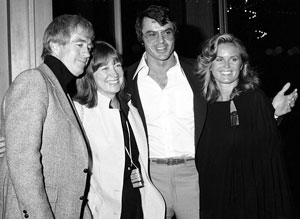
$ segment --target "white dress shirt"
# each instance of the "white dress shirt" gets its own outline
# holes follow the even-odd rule
[[[150,158],[159,158],[180,157],[184,156],[189,157],[194,157],[195,153],[194,134],[194,122],[193,99],[193,92],[181,67],[176,53],[174,53],[176,60],[176,64],[167,71],[168,82],[165,88],[161,89],[159,85],[148,75],[149,71],[144,54],[134,77],[138,77],[137,81],[138,85],[139,93],[145,115],[148,133],[150,152]]]

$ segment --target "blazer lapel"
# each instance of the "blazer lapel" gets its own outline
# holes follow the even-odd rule
[[[71,106],[71,104],[68,99],[66,94],[64,92],[58,80],[48,66],[44,64],[43,64],[38,67],[38,68],[50,83],[52,85],[55,97],[57,98],[58,102],[59,103],[62,110],[65,114],[69,121],[81,132],[77,119],[75,115],[77,113],[76,109]]]
[[[43,64],[38,67],[44,77],[48,80],[53,88],[53,93],[54,95],[57,99],[63,112],[65,113],[66,117],[76,128],[82,135],[82,137],[86,144],[86,150],[88,158],[88,168],[89,172],[87,173],[86,182],[84,190],[84,198],[82,202],[80,213],[80,217],[78,218],[83,218],[83,216],[87,202],[87,198],[90,186],[91,172],[93,164],[92,155],[92,154],[89,142],[84,129],[82,125],[76,109],[72,102],[71,98],[69,99],[63,90],[58,80],[55,76],[54,74],[46,64]]]
[[[136,108],[131,105],[133,104],[129,103],[129,108],[128,119],[132,128],[133,132],[134,133],[140,155],[142,157],[142,161],[147,162],[147,161],[148,159],[148,146],[146,136],[144,131],[142,128],[143,125],[140,119],[139,114]],[[147,163],[145,165],[143,162],[143,165],[149,166],[148,165]]]
[[[138,76],[137,75],[134,79],[131,77],[128,81],[127,91],[126,91],[131,97],[132,104],[137,108],[143,124],[147,139],[148,139],[148,134],[147,130],[146,121],[142,105],[139,93],[138,85],[137,84],[137,80]],[[135,70],[134,69],[132,76],[134,75]]]

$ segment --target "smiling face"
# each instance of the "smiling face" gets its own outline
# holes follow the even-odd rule
[[[52,49],[53,53],[54,56],[64,63],[64,64],[73,75],[77,77],[78,76],[82,74],[90,56],[90,50],[92,46],[92,44],[91,39],[89,35],[85,30],[80,27],[79,27],[72,33],[71,33],[69,41],[64,45],[58,44],[54,45],[54,49]]]
[[[107,62],[100,66],[94,74],[94,77],[98,91],[107,97],[111,99],[113,99],[115,96],[120,90],[124,82],[124,74],[122,66],[122,64],[114,59],[115,58],[112,57],[108,58]]]
[[[164,61],[168,60],[171,56],[174,50],[175,45],[174,28],[172,23],[170,23],[170,22],[163,26],[161,26],[158,22],[153,19],[146,17],[144,17],[142,24],[143,41],[145,48],[145,50],[149,59],[154,59],[160,61]],[[156,37],[153,36],[155,35]]]
[[[212,74],[218,86],[229,86],[233,88],[237,85],[240,72],[243,66],[239,48],[232,43],[222,43],[218,45],[217,54],[217,55],[214,61],[212,62],[211,69]]]

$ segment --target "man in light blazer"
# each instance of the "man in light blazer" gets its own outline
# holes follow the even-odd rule
[[[76,15],[61,15],[53,20],[45,31],[43,41],[43,51],[42,56],[44,63],[34,69],[27,70],[19,74],[9,88],[3,100],[1,118],[1,136],[5,136],[6,146],[6,152],[0,160],[0,218],[10,219],[15,218],[50,219],[91,218],[91,214],[86,204],[89,185],[91,162],[89,145],[73,105],[69,97],[72,91],[72,84],[78,76],[82,74],[90,56],[90,51],[94,34],[92,24],[83,17]]]

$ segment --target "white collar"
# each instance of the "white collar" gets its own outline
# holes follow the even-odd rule
[[[111,99],[101,93],[102,92],[97,91],[98,103],[97,105],[101,108],[107,108],[108,110],[111,100]]]
[[[149,70],[149,68],[146,61],[146,52],[144,52],[141,59],[139,64],[137,68],[133,77],[133,80],[140,72],[144,72],[145,76],[148,74]],[[179,64],[179,59],[177,54],[174,50],[173,54],[175,58],[176,63],[173,67],[181,64]],[[140,71],[143,69],[145,69],[145,71]]]

